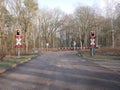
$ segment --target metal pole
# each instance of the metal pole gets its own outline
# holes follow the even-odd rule
[[[93,45],[90,50],[90,55],[93,56],[94,56],[95,52],[94,47]]]
[[[20,46],[18,46],[18,58],[20,58]]]
[[[94,47],[92,45],[92,56],[94,56]]]
[[[20,45],[18,45],[18,58],[20,58]],[[18,40],[20,37],[21,36],[18,36]]]
[[[82,41],[80,39],[80,43],[81,49],[82,51]]]
[[[75,50],[75,44],[74,46],[74,52]]]
[[[73,43],[74,47],[74,52],[75,50],[76,44],[75,40]]]

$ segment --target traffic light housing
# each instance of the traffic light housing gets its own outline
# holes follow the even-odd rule
[[[20,34],[20,30],[17,30],[17,31],[16,35],[19,36]]]
[[[93,31],[91,31],[91,36],[94,37],[95,36],[95,32]]]

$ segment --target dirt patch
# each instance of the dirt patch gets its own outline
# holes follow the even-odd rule
[[[104,49],[96,50],[96,52],[97,54],[104,55],[116,56],[120,56],[120,48],[102,48]]]

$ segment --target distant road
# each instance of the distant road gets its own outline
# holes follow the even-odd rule
[[[99,65],[92,62],[91,61],[82,59],[77,55],[73,52],[48,52],[38,56],[31,61],[20,66],[5,73],[1,75],[0,76],[0,90],[120,90],[120,75],[116,73],[115,73],[111,70],[101,67]]]

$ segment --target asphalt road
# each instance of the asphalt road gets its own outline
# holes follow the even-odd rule
[[[80,58],[79,56],[72,52],[49,52],[42,55],[40,55],[35,58],[31,61],[27,63],[21,65],[14,69],[8,71],[0,76],[0,90],[120,90],[120,75],[117,73],[113,72],[113,71],[106,68],[102,67],[97,64],[94,63],[89,60],[85,60]]]
[[[94,60],[94,63],[96,63],[103,67],[108,68],[114,71],[115,72],[119,73],[120,75],[120,60],[116,60],[115,59],[111,60]]]

